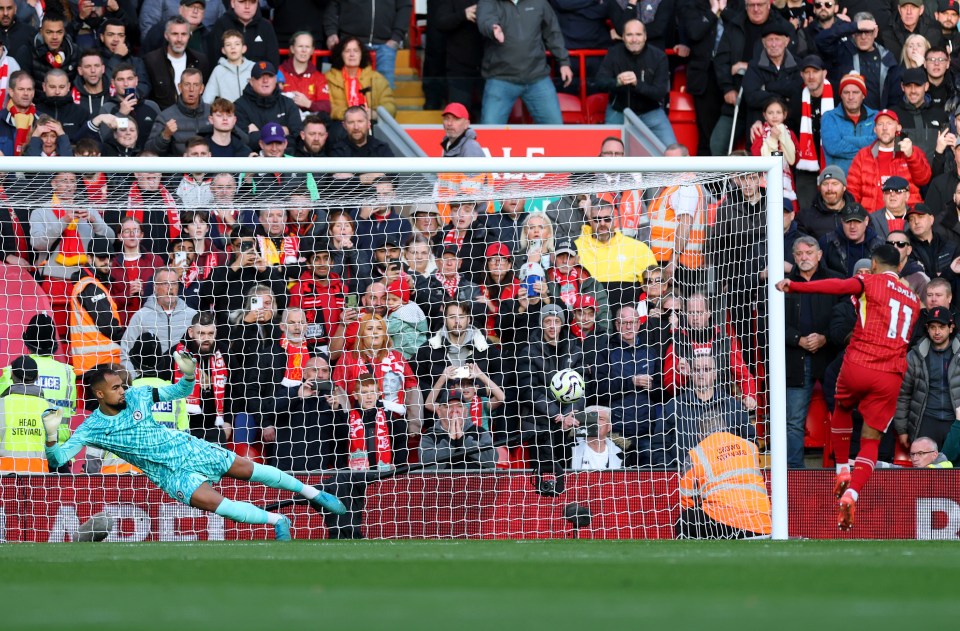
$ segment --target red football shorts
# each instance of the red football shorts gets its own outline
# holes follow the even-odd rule
[[[835,399],[837,404],[849,409],[858,408],[868,426],[882,433],[886,431],[894,415],[903,379],[901,374],[871,370],[861,366],[843,362],[837,382]]]

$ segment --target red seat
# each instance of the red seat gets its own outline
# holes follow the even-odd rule
[[[228,443],[227,448],[235,453],[239,456],[244,457],[256,463],[264,463],[265,459],[263,457],[262,452],[255,444],[241,443]]]
[[[669,119],[678,142],[689,149],[691,155],[696,155],[699,138],[699,134],[696,122],[695,106],[692,96],[682,91],[670,91],[670,98]]]
[[[514,104],[508,119],[508,124],[532,124],[533,122],[532,118],[521,99],[517,99]]]
[[[913,467],[909,454],[909,450],[903,447],[898,439],[895,443],[894,461],[893,464],[903,467]]]
[[[600,93],[587,96],[586,101],[586,123],[591,124],[603,124],[605,121],[605,114],[608,103],[608,94],[604,93]]]
[[[829,426],[829,411],[821,388],[818,383],[814,389],[809,406],[806,421],[806,428],[804,442],[804,447],[817,448],[823,448],[826,443]]]
[[[586,122],[585,116],[583,110],[583,105],[579,97],[571,94],[563,93],[558,93],[558,99],[564,124],[582,124]]]

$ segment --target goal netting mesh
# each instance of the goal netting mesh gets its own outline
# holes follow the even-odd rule
[[[697,158],[673,159],[670,173],[651,160],[482,161],[484,172],[455,172],[458,160],[321,161],[264,159],[60,159],[44,162],[7,159],[3,181],[2,358],[8,365],[24,354],[34,358],[37,374],[3,370],[4,414],[0,415],[0,541],[70,541],[88,517],[104,511],[115,519],[108,541],[271,538],[269,528],[235,523],[177,502],[119,455],[89,444],[66,465],[48,473],[40,421],[21,397],[39,395],[65,412],[60,441],[65,443],[99,404],[84,375],[107,364],[119,369],[129,387],[160,387],[180,379],[171,355],[176,349],[191,351],[200,361],[195,389],[184,399],[153,404],[154,421],[286,472],[337,495],[349,509],[345,516],[319,514],[291,493],[228,478],[214,485],[223,495],[290,516],[296,538],[507,537],[660,538],[770,534],[771,418],[768,288],[780,262],[768,260],[768,206],[780,213],[781,193],[754,161],[725,160],[726,172],[706,172]],[[209,466],[180,461],[170,470],[215,477]],[[736,468],[722,469],[725,456],[738,457]]]

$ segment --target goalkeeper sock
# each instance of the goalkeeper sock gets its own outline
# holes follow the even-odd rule
[[[225,517],[237,522],[253,524],[266,524],[275,525],[280,519],[280,515],[274,513],[270,513],[250,503],[233,501],[225,498],[220,504],[215,511],[216,514]]]
[[[851,410],[842,406],[837,404],[831,418],[831,441],[834,453],[835,462],[839,466],[849,464],[850,448],[850,443],[853,425]]]
[[[861,437],[860,448],[852,474],[850,488],[858,494],[865,485],[874,470],[878,455],[880,440]]]
[[[312,486],[306,485],[292,476],[274,467],[255,463],[253,473],[250,480],[264,484],[270,487],[289,491],[300,494],[309,499],[316,497],[320,492]]]

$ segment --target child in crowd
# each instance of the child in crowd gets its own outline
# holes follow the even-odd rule
[[[388,470],[393,468],[390,429],[385,412],[379,400],[380,394],[376,379],[370,375],[361,375],[357,381],[351,400],[352,408],[348,414],[348,439],[349,443],[348,460],[349,469],[353,471],[365,471],[373,469]]]
[[[203,101],[211,105],[218,96],[233,102],[239,98],[248,84],[254,64],[254,62],[243,57],[247,50],[242,34],[235,30],[227,30],[221,38],[223,57],[220,58],[209,79],[203,93]]]
[[[796,195],[792,167],[796,164],[798,139],[793,132],[786,127],[785,122],[789,112],[785,102],[780,96],[774,96],[766,104],[763,111],[764,122],[760,134],[754,140],[752,146],[752,154],[756,156],[770,156],[777,152],[782,153],[784,164],[784,197],[791,200],[796,200]]]
[[[417,351],[426,341],[429,333],[426,316],[420,306],[415,302],[411,302],[410,277],[405,275],[389,283],[386,296],[386,302],[388,315],[386,319],[387,325],[387,332],[391,339],[394,348],[402,354],[406,360],[410,360],[416,355]]]

